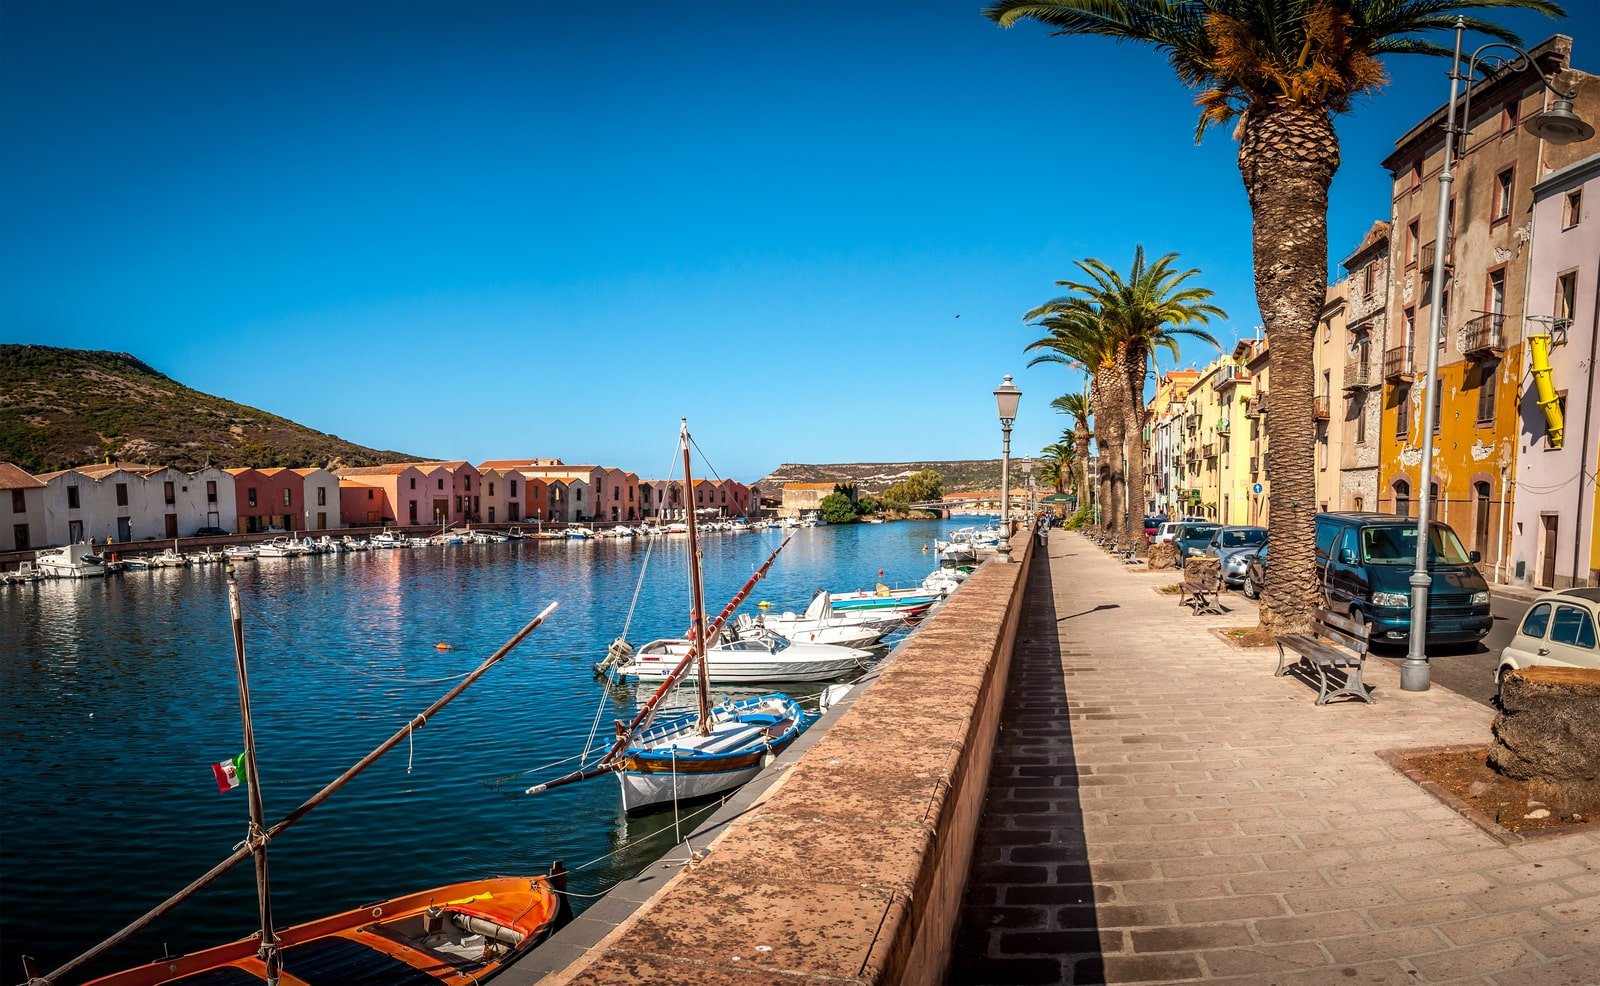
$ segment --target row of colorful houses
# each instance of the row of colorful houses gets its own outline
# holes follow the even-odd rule
[[[9,504],[9,520],[0,520],[0,552],[89,541],[114,542],[197,536],[201,532],[251,533],[321,531],[354,527],[556,522],[609,524],[683,519],[691,501],[701,517],[749,515],[753,488],[733,480],[695,480],[692,499],[681,480],[642,480],[634,473],[612,467],[564,464],[560,459],[506,459],[473,464],[463,461],[405,462],[349,468],[204,468],[190,472],[173,467],[121,462],[90,465],[34,476],[10,463],[0,463],[0,516]]]
[[[1441,244],[1435,235],[1443,154],[1443,107],[1402,136],[1384,163],[1393,180],[1389,219],[1378,221],[1342,263],[1343,275],[1329,286],[1315,340],[1316,508],[1415,515],[1419,497],[1430,496],[1432,516],[1453,526],[1493,581],[1543,589],[1600,583],[1600,514],[1595,477],[1600,458],[1600,374],[1595,367],[1600,338],[1600,156],[1593,142],[1556,146],[1527,133],[1518,123],[1543,110],[1545,95],[1535,65],[1563,87],[1579,89],[1578,114],[1600,119],[1600,79],[1569,68],[1570,40],[1559,35],[1534,48],[1532,62],[1508,67],[1474,84]],[[1264,427],[1272,408],[1270,352],[1263,341],[1247,340],[1202,369],[1163,374],[1148,407],[1150,453],[1146,509],[1171,515],[1195,514],[1234,524],[1267,524],[1271,456]],[[1421,490],[1430,309],[1435,270],[1441,280],[1431,484]]]

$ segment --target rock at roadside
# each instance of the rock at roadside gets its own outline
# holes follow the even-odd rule
[[[1215,557],[1207,556],[1186,558],[1183,564],[1184,581],[1198,584],[1208,587],[1215,585],[1220,578],[1220,560]]]
[[[1516,779],[1600,785],[1600,669],[1541,666],[1507,673],[1501,691],[1502,711],[1492,726],[1494,741],[1489,750],[1489,763],[1503,774]]]
[[[1176,568],[1178,564],[1178,555],[1176,546],[1169,542],[1163,542],[1152,545],[1149,550],[1148,568],[1152,570],[1163,570]]]

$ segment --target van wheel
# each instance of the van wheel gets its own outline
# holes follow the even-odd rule
[[[1243,586],[1243,593],[1248,599],[1255,600],[1259,598],[1259,590],[1253,580],[1251,575],[1247,573],[1244,579]]]

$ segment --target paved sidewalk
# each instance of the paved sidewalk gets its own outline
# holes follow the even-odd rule
[[[1364,984],[1464,982],[1505,986],[1590,986],[1600,982],[1600,832],[1503,845],[1407,780],[1373,753],[1385,749],[1488,742],[1492,711],[1446,690],[1402,693],[1395,670],[1379,660],[1366,665],[1378,704],[1313,705],[1315,690],[1293,677],[1275,678],[1276,652],[1235,649],[1208,627],[1254,623],[1254,606],[1217,618],[1195,617],[1151,588],[1175,577],[1131,572],[1073,532],[1058,531],[1036,559],[951,976],[955,983],[1159,983]]]

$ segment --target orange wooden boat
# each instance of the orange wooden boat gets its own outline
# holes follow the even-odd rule
[[[341,913],[278,932],[282,959],[281,986],[354,986],[360,984],[407,986],[439,983],[465,986],[490,979],[545,938],[555,924],[561,905],[548,877],[503,877],[448,885]],[[251,938],[150,964],[93,980],[88,986],[147,986],[179,982],[187,986],[249,986],[266,980],[266,967],[257,955],[260,934]]]

